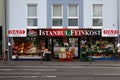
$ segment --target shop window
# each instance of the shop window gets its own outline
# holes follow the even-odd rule
[[[101,4],[93,4],[93,21],[92,19],[93,23],[93,26],[103,26],[103,22],[102,9],[103,5]]]
[[[52,25],[53,27],[58,26],[62,26],[63,23],[62,18],[63,20],[62,13],[62,5],[58,4],[56,4],[52,6]]]
[[[17,48],[17,52],[22,53],[32,53],[37,52],[38,47],[37,49],[38,45],[37,44],[37,38],[32,37],[28,37],[26,38],[13,38],[14,44],[13,43],[13,48]]]
[[[37,26],[37,5],[35,4],[28,4],[27,6],[28,10],[27,14],[28,12],[27,17],[27,26]]]
[[[12,52],[13,50],[12,55],[12,59],[40,59],[39,52],[38,38],[34,37],[30,37],[22,38],[24,37],[19,38],[15,37],[17,38],[13,38],[12,45]]]
[[[78,9],[79,11],[78,6],[77,4],[71,4],[69,5],[68,6],[68,25],[69,27],[73,26],[74,27],[78,26],[78,12],[79,14]]]
[[[93,37],[89,38],[82,38],[81,40],[80,47],[81,59],[87,60],[89,58],[87,57],[91,55],[93,59],[97,60],[96,59],[102,60],[106,59],[105,60],[109,59],[108,60],[112,59],[110,60],[115,59],[116,59],[117,56],[115,48],[115,38],[102,38],[98,37],[96,38]]]

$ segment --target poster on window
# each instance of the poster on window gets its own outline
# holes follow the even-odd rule
[[[78,47],[69,47],[69,53],[70,51],[73,55],[73,57],[78,57]]]
[[[74,57],[78,57],[78,38],[69,38],[69,52],[71,52],[72,53]]]
[[[61,51],[61,47],[54,47],[54,57],[59,57],[59,55]]]

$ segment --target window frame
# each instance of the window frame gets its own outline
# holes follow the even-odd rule
[[[63,5],[61,4],[53,4],[51,7],[52,12],[51,13],[52,16],[51,21],[52,28],[63,28]],[[61,16],[55,16],[53,15],[53,11],[54,5],[60,5],[61,7],[62,12],[61,10]],[[53,19],[61,19],[62,21],[62,22],[61,26],[53,26]]]
[[[67,23],[68,27],[69,28],[79,28],[79,5],[77,4],[68,4],[67,7],[67,19],[68,25]],[[71,5],[76,5],[77,7],[77,16],[76,17],[70,16],[69,15],[69,11],[70,7],[69,6]],[[69,19],[78,19],[78,26],[69,26]]]
[[[27,6],[27,28],[37,28],[38,24],[38,16],[37,11],[38,13],[38,7],[37,3],[28,3]],[[36,16],[29,16],[28,13],[28,6],[36,6]],[[36,24],[37,22],[36,26],[32,25],[28,25],[28,19],[37,19],[37,21]]]
[[[92,22],[92,26],[96,28],[102,28],[103,24],[103,4],[93,4],[92,7],[93,13]],[[101,12],[102,10],[101,15],[102,16],[94,16],[94,6],[96,5],[100,5],[102,9]],[[94,25],[94,21],[93,23],[94,19],[102,19],[102,25]]]

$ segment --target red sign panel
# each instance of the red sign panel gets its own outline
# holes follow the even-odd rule
[[[37,29],[38,30],[38,36],[101,36],[101,30],[100,29],[67,29],[67,28],[64,28],[64,29]],[[31,31],[31,30],[27,30],[29,34],[30,33],[29,31]],[[31,34],[33,34],[31,33]],[[30,36],[28,35],[28,36]]]
[[[113,34],[113,35],[118,34],[118,31],[116,30],[104,30],[103,33],[108,35]]]
[[[25,34],[25,30],[8,30],[8,34]]]

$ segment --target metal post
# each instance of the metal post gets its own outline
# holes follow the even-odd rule
[[[6,39],[6,49],[8,49],[7,55],[7,59],[9,62],[9,52],[10,54],[9,50],[10,51],[8,43],[9,41],[9,37],[7,32],[9,28],[9,3],[8,5],[9,1],[10,0],[5,0],[5,4],[4,2],[5,8],[5,27]]]

